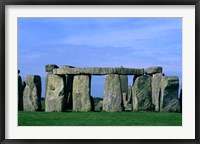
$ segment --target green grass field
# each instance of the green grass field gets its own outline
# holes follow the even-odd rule
[[[21,126],[181,126],[182,124],[182,114],[180,113],[176,113],[144,112],[115,112],[111,113],[105,112],[26,112],[20,111],[18,114],[18,125]]]
[[[181,126],[182,124],[182,113],[175,113],[153,112],[43,112],[45,111],[39,112],[29,112],[19,111],[18,114],[18,125],[21,126]],[[44,101],[42,101],[42,107],[44,111],[45,104],[44,106]]]

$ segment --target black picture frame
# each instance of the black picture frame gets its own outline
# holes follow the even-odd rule
[[[0,93],[1,91],[0,98],[0,143],[17,143],[21,144],[26,143],[34,143],[41,144],[46,143],[50,144],[57,143],[65,143],[69,144],[82,143],[92,144],[94,143],[101,144],[99,143],[105,144],[109,144],[113,143],[117,144],[121,143],[126,144],[142,144],[147,143],[158,144],[162,143],[163,144],[200,144],[200,132],[199,134],[200,126],[199,124],[200,120],[200,107],[199,90],[198,88],[200,79],[198,74],[200,73],[199,69],[200,67],[199,65],[200,55],[200,0],[0,0],[0,15],[1,13],[0,20],[0,58],[1,62],[0,81]],[[15,139],[5,139],[5,54],[5,6],[7,5],[195,5],[195,139],[122,139],[118,140],[112,139],[106,140],[108,139],[89,139],[85,140],[81,139],[56,139],[52,140],[48,139],[31,139],[27,140],[19,139],[21,140]]]

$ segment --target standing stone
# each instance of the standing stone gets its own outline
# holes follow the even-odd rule
[[[137,77],[138,77],[140,76],[136,75],[133,77],[132,90],[131,88],[132,98],[132,110],[134,110],[135,99],[134,94],[134,84]]]
[[[53,74],[53,69],[58,68],[59,68],[57,65],[53,64],[49,64],[45,66],[46,76],[46,78],[45,89],[46,87],[45,91],[45,95],[46,95],[48,84],[48,76],[52,74]]]
[[[126,75],[118,75],[120,76],[121,88],[122,95],[123,99],[123,105],[125,111],[127,103],[128,95],[128,76]]]
[[[68,110],[72,110],[73,103],[72,105],[73,100],[71,99],[73,99],[72,96],[73,82],[73,77],[75,76],[71,75],[65,75],[65,77],[66,83],[65,81],[66,87],[65,85],[66,91],[66,109]]]
[[[72,102],[73,102],[72,98],[72,94],[73,80],[74,75],[70,74],[69,75],[65,75],[65,77],[66,83],[65,81],[66,85],[65,87],[66,89],[66,109],[68,110],[72,110],[72,106],[73,106]],[[76,67],[68,65],[64,65],[62,66],[61,67],[61,68],[66,69],[74,68]]]
[[[143,76],[138,76],[135,80],[133,88],[133,92],[134,96],[133,94],[134,100],[133,107],[135,111],[149,111],[151,109],[152,101],[152,88],[151,83],[152,79],[151,76],[145,75]]]
[[[18,75],[18,110],[23,110],[23,93],[22,80],[20,75]],[[18,71],[19,73],[19,70]]]
[[[75,77],[74,75],[73,86],[73,111],[86,112],[91,111],[92,109],[90,94],[91,88],[91,76],[89,75],[76,75]]]
[[[153,110],[158,111],[160,110],[160,104],[161,90],[161,80],[163,76],[163,73],[155,73],[157,74],[153,74],[152,81],[152,103],[155,109]]]
[[[123,102],[122,98],[121,85],[120,76],[116,74],[110,74],[105,76],[104,93],[103,106],[103,110],[107,112],[117,112],[117,111],[121,112],[123,109]]]
[[[65,78],[66,77],[57,75],[51,74],[49,75],[48,75],[46,91],[45,102],[45,111],[48,112],[61,112],[65,111],[66,102],[65,89]]]
[[[36,75],[27,75],[25,82],[26,83],[23,93],[23,105],[24,111],[40,111],[41,109],[41,77]]]
[[[120,76],[121,88],[121,92],[124,93],[128,94],[128,76],[126,75],[118,75]]]
[[[178,97],[179,80],[178,77],[174,76],[163,76],[161,82],[161,96],[160,107],[160,111],[169,112],[176,112],[180,111],[180,107]]]

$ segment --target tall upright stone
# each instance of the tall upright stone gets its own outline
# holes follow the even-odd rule
[[[65,75],[65,80],[66,80],[65,84],[67,85],[65,85],[66,91],[65,90],[66,96],[66,109],[68,110],[72,110],[73,104],[72,105],[73,101],[72,95],[73,85],[73,79],[74,75],[70,74],[69,75]],[[64,65],[62,66],[61,67],[61,68],[65,69],[76,68],[74,66]]]
[[[133,77],[132,90],[131,88],[132,98],[132,110],[134,110],[135,99],[134,94],[134,84],[136,80],[137,76],[138,77],[140,76],[136,75]]]
[[[154,109],[155,111],[159,111],[160,109],[160,104],[161,90],[161,80],[163,76],[163,73],[155,73],[157,74],[153,74],[152,81],[152,104],[154,105]]]
[[[121,88],[122,95],[123,99],[123,105],[125,111],[127,103],[128,97],[128,76],[126,75],[118,75],[120,76]]]
[[[121,87],[121,91],[122,93],[126,93],[128,96],[128,76],[126,75],[119,75],[120,77]]]
[[[119,112],[123,110],[123,104],[121,88],[121,83],[120,76],[116,74],[108,74],[110,75],[105,75],[104,93],[103,106],[103,110],[107,112],[115,112],[119,111]]]
[[[27,75],[25,82],[26,85],[25,86],[23,93],[23,105],[24,111],[40,111],[42,107],[41,106],[41,77],[37,75]]]
[[[22,80],[20,75],[19,74],[18,76],[18,110],[23,110],[23,93]],[[19,73],[19,71],[18,69],[18,75]]]
[[[73,111],[83,112],[87,112],[92,110],[91,100],[90,96],[91,88],[91,76],[89,75],[76,75],[74,76],[73,85]]]
[[[45,91],[45,95],[46,95],[48,83],[48,76],[52,74],[53,74],[53,69],[59,68],[57,65],[53,64],[47,64],[46,66],[45,64],[46,78],[45,87],[46,87]]]
[[[45,104],[45,111],[48,112],[61,112],[65,111],[66,106],[66,102],[65,87],[65,76],[53,75],[55,74],[49,74],[48,76],[46,89]]]
[[[134,100],[133,107],[134,111],[147,111],[151,110],[152,100],[152,88],[151,83],[152,79],[151,76],[145,75],[144,76],[140,76],[136,77],[133,88],[133,94]]]
[[[178,77],[174,76],[163,76],[161,80],[161,94],[160,107],[160,111],[169,112],[178,112],[180,111],[180,107],[178,97],[179,80]]]
[[[66,95],[66,109],[68,110],[72,110],[73,104],[72,91],[73,93],[73,80],[74,76],[72,75],[65,75],[65,81],[66,79],[65,85],[66,83],[65,89],[66,87],[66,93],[65,91]]]

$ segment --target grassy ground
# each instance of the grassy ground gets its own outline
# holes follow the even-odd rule
[[[182,124],[182,114],[180,113],[176,113],[144,112],[115,112],[111,113],[105,112],[26,112],[20,111],[18,114],[18,125],[21,126],[181,126]]]
[[[111,113],[107,112],[43,112],[29,112],[19,111],[18,114],[18,125],[21,126],[181,126],[182,124],[182,114],[180,113],[174,113],[152,112],[115,112]],[[42,108],[44,111],[45,104],[43,100],[42,103]]]

